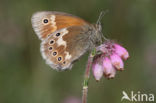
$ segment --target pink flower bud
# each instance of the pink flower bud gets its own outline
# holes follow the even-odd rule
[[[115,52],[121,57],[126,60],[127,58],[128,60],[129,55],[128,51],[123,47],[118,44],[114,44],[115,48]]]
[[[115,77],[116,73],[116,71],[114,67],[111,69],[111,74],[107,76],[107,78],[112,79]]]
[[[107,57],[105,57],[103,61],[103,63],[104,75],[108,78],[114,78],[116,73],[116,71],[113,66],[110,59]]]
[[[92,70],[93,74],[96,80],[99,81],[103,75],[103,69],[102,65],[101,65],[97,63],[95,63],[94,65],[93,63]]]
[[[123,70],[124,66],[124,64],[121,58],[122,57],[120,57],[116,54],[115,53],[111,55],[110,58],[113,65],[117,70]]]

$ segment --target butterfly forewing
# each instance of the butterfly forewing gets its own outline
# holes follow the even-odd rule
[[[70,14],[59,12],[51,12],[45,11],[47,12],[38,12],[33,15],[31,21],[32,19],[32,25],[34,29],[34,30],[40,39],[43,40],[48,37],[48,36],[54,32],[63,28],[66,28],[72,26],[78,26],[88,24],[87,22],[80,18],[75,16],[73,16]]]

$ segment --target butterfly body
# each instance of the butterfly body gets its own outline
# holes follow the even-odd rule
[[[54,69],[59,70],[64,70],[72,67],[73,62],[79,58],[88,51],[89,51],[94,48],[97,44],[101,42],[101,36],[98,29],[96,25],[91,24],[80,18],[72,15],[70,14],[59,12],[36,12],[32,17],[32,23],[34,30],[41,41],[41,49],[42,56],[46,61],[47,64]]]

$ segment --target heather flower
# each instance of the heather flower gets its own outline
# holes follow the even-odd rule
[[[120,56],[115,53],[110,56],[111,62],[116,69],[119,70],[123,70],[124,66],[124,64]]]
[[[93,61],[92,69],[94,77],[95,77],[95,79],[99,81],[101,79],[102,75],[103,73],[105,77],[109,79],[112,78],[114,78],[116,74],[116,72],[120,70],[124,70],[124,64],[122,59],[126,60],[127,58],[128,60],[129,55],[128,51],[125,48],[118,44],[111,41],[107,41],[105,42],[101,45],[96,48],[96,51],[101,53],[98,53],[98,55],[96,55]]]
[[[127,58],[128,60],[129,55],[128,51],[123,47],[118,44],[114,44],[115,50],[116,53],[121,57],[126,60]]]
[[[99,81],[103,75],[103,69],[102,65],[97,62],[93,64],[92,68],[93,74],[96,80]]]
[[[106,77],[114,77],[116,73],[116,69],[115,71],[114,68],[112,64],[110,59],[107,57],[106,56],[103,60],[103,64],[104,74]]]

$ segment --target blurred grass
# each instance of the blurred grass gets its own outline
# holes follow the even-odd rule
[[[40,42],[35,34],[32,29],[30,20],[33,13],[37,11],[49,10],[54,11],[60,11],[70,13],[81,17],[90,22],[95,23],[101,10],[109,10],[109,13],[106,14],[102,21],[103,27],[103,32],[106,37],[114,39],[122,44],[127,48],[129,52],[131,57],[125,64],[125,69],[122,73],[118,73],[115,79],[111,80],[102,79],[98,84],[91,75],[88,100],[89,103],[102,103],[106,102],[113,103],[120,103],[120,101],[122,94],[121,94],[123,90],[130,92],[131,91],[140,91],[144,93],[156,93],[156,85],[155,81],[156,73],[156,63],[155,65],[156,57],[156,28],[156,15],[155,11],[156,7],[156,0],[132,0],[128,1],[122,0],[76,0],[78,1],[70,0],[65,1],[61,0],[1,0],[0,7],[0,103],[59,103],[68,96],[76,96],[81,97],[83,76],[85,65],[87,58],[87,54],[78,61],[74,66],[72,70],[64,72],[56,72],[46,65],[40,54],[39,47]],[[124,103],[128,103],[126,100]]]

